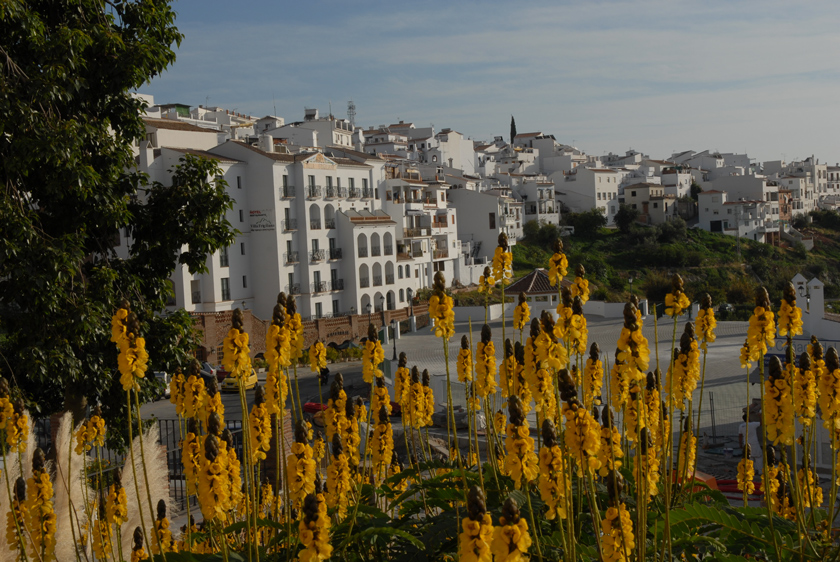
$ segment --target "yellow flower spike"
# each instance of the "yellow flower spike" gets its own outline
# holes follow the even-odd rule
[[[370,405],[372,414],[378,414],[380,407],[385,407],[390,417],[392,410],[391,402],[387,387],[385,386],[384,377],[381,377],[376,379],[373,389]]]
[[[496,282],[491,273],[490,267],[485,267],[482,275],[479,277],[478,290],[479,293],[491,294]]]
[[[515,307],[514,312],[513,324],[515,329],[519,330],[523,330],[530,320],[530,309],[526,299],[525,294],[521,292],[519,295],[519,301],[517,306]]]
[[[680,348],[674,350],[673,376],[668,376],[669,385],[667,391],[674,407],[680,410],[686,409],[686,402],[691,399],[700,377],[700,371],[699,352],[693,325],[688,321],[685,326],[685,330],[680,339]],[[674,387],[669,387],[672,380]]]
[[[566,340],[570,342],[572,352],[582,355],[586,352],[588,333],[587,322],[582,309],[584,301],[579,295],[574,297],[571,311],[572,313],[567,322],[566,329]]]
[[[327,440],[331,440],[333,435],[342,433],[347,423],[346,415],[347,401],[347,397],[343,387],[343,375],[340,373],[336,373],[330,390],[330,394],[324,414],[325,428]]]
[[[501,232],[498,237],[498,245],[494,253],[492,264],[493,272],[493,276],[496,280],[501,282],[503,286],[509,283],[512,275],[512,255],[509,250],[507,235]]]
[[[249,342],[249,336],[244,330],[244,320],[242,311],[237,307],[232,314],[232,326],[223,341],[223,352],[222,365],[229,372],[231,377],[239,378],[250,375],[251,365]]]
[[[128,345],[128,339],[127,320],[129,313],[129,305],[127,301],[123,301],[120,307],[112,317],[112,329],[110,341],[115,343],[119,350]]]
[[[362,360],[363,366],[363,379],[368,384],[372,384],[375,378],[379,378],[384,376],[382,371],[377,367],[385,361],[384,351],[378,339],[375,327],[369,323],[367,339],[365,343]]]
[[[291,453],[287,458],[287,467],[286,474],[290,500],[295,508],[300,508],[306,496],[313,493],[315,489],[315,463],[312,449],[307,440],[306,429],[300,420],[296,423],[295,434],[295,441],[291,447]]]
[[[272,432],[271,417],[268,411],[264,405],[265,399],[264,391],[258,383],[255,388],[254,403],[249,416],[250,436],[250,448],[252,455],[252,465],[266,459],[266,454],[270,448],[270,443]]]
[[[312,372],[319,373],[321,369],[326,368],[326,349],[324,345],[321,341],[317,340],[311,347],[310,345],[309,354],[310,368]]]
[[[56,523],[56,516],[53,504],[53,488],[50,476],[45,467],[44,453],[40,448],[36,448],[32,459],[32,475],[27,482],[28,495],[26,501],[26,509],[28,517],[25,525],[27,529],[34,548],[39,554],[39,558],[45,562],[54,560]]]
[[[771,304],[766,290],[763,286],[756,290],[755,307],[753,314],[750,319],[747,337],[750,361],[757,361],[761,356],[766,355],[768,348],[774,345],[776,330],[774,319],[774,315],[770,308]]]
[[[620,411],[626,403],[629,397],[629,391],[631,382],[629,378],[630,369],[625,368],[625,362],[619,358],[623,355],[620,349],[616,349],[614,361],[610,373],[610,405],[616,411]]]
[[[221,395],[218,390],[218,384],[216,378],[211,378],[208,386],[202,387],[203,391],[201,395],[199,411],[197,412],[197,416],[205,428],[208,424],[209,416],[214,413],[218,415],[224,424],[224,406],[221,400]]]
[[[569,287],[560,287],[560,301],[556,309],[557,315],[557,320],[554,329],[554,337],[558,340],[566,340],[568,330],[570,325],[573,312],[573,299]]]
[[[408,407],[411,379],[410,371],[407,367],[407,357],[404,351],[399,354],[398,366],[394,380],[394,399],[400,406],[402,410]]]
[[[527,522],[520,514],[519,508],[511,497],[508,497],[502,508],[502,514],[499,519],[499,525],[495,527],[491,547],[492,552],[496,561],[517,562],[523,562],[527,560],[526,554],[532,543],[528,530]]]
[[[146,351],[144,338],[139,337],[140,325],[138,318],[134,313],[127,310],[127,303],[124,303],[124,307],[118,310],[112,319],[112,339],[117,345],[119,351],[118,356],[118,367],[121,374],[120,380],[124,390],[128,391],[132,389],[139,390],[138,379],[143,378],[148,367],[148,355]],[[118,330],[115,326],[119,326]]]
[[[570,287],[570,292],[572,299],[580,297],[582,304],[585,304],[589,299],[590,290],[589,289],[589,281],[585,277],[585,269],[583,265],[579,264],[576,269],[576,276],[574,281]]]
[[[227,456],[221,454],[223,445],[215,434],[209,433],[205,439],[203,449],[203,457],[201,461],[198,478],[198,498],[201,511],[206,521],[216,518],[224,518],[229,501],[229,489],[227,467]]]
[[[525,348],[518,340],[514,345],[514,352],[513,356],[514,362],[513,374],[514,372],[513,382],[514,390],[522,402],[525,413],[528,414],[531,410],[532,395],[531,392],[531,386],[527,379],[524,366],[525,362]]]
[[[462,521],[462,531],[459,536],[459,561],[464,562],[492,562],[493,556],[491,549],[491,543],[494,532],[491,516],[487,513],[484,492],[477,486],[472,486],[468,492],[467,501],[467,515]]]
[[[554,417],[557,405],[554,389],[553,378],[546,368],[548,364],[543,365],[538,359],[540,355],[547,357],[551,354],[547,346],[553,342],[541,330],[539,319],[533,318],[531,324],[530,334],[523,352],[525,366],[524,370],[530,393],[534,399],[536,411],[541,412],[544,417]]]
[[[331,460],[327,470],[327,487],[326,500],[328,508],[337,508],[337,515],[339,521],[343,520],[346,515],[349,502],[351,487],[350,469],[348,456],[344,453],[344,449],[341,438],[337,433],[332,437],[331,456]]]
[[[688,427],[688,423],[690,418],[686,418],[686,422],[680,438],[678,453],[678,475],[690,475],[694,473],[696,460],[696,438],[693,432]]]
[[[94,409],[93,413],[89,419],[79,425],[75,435],[76,441],[75,453],[80,455],[90,450],[94,445],[101,446],[104,444],[105,434],[105,423],[101,416],[101,409],[98,404]]]
[[[752,362],[750,358],[751,355],[749,341],[746,339],[743,345],[740,350],[740,363],[742,368],[749,369],[752,367]]]
[[[134,531],[133,538],[134,544],[133,544],[130,562],[139,562],[150,559],[147,555],[143,546],[143,533],[140,527],[136,527]]]
[[[296,302],[293,295],[285,296],[285,301],[286,311],[285,315],[286,327],[289,338],[289,356],[290,360],[298,360],[302,355],[304,336],[304,330],[301,317],[296,308]],[[278,303],[281,298],[278,294]]]
[[[592,343],[590,349],[590,354],[585,365],[583,375],[583,402],[585,406],[599,405],[604,372],[603,365],[599,358],[600,354],[600,349],[597,343]]]
[[[225,489],[223,510],[229,513],[236,508],[241,516],[245,509],[237,509],[244,497],[241,475],[241,463],[237,457],[232,434],[228,427],[221,432],[220,447],[220,461],[224,470],[226,471],[221,480],[221,484]]]
[[[712,304],[711,296],[707,293],[702,299],[697,316],[695,327],[699,338],[703,340],[700,348],[705,351],[707,350],[707,344],[715,342],[716,336],[714,331],[717,325]]]
[[[357,474],[361,460],[361,441],[360,424],[363,422],[367,423],[367,410],[361,398],[357,397],[355,404],[352,400],[347,400],[345,412],[346,423],[341,433],[341,437],[345,440],[348,459],[352,474]]]
[[[152,535],[152,553],[155,554],[174,552],[174,544],[171,532],[169,528],[170,523],[166,515],[166,502],[161,499],[157,505],[157,518],[154,522],[155,531]]]
[[[434,404],[435,406],[433,391],[430,385],[430,374],[425,368],[422,374],[422,383],[423,397],[425,402],[424,411],[424,418],[423,422],[424,426],[432,426],[432,415],[434,412]]]
[[[426,417],[426,402],[424,390],[421,383],[420,372],[415,365],[411,371],[410,387],[409,394],[408,407],[403,412],[403,420],[407,427],[411,427],[416,429],[424,426]]]
[[[563,251],[563,243],[559,238],[554,245],[554,253],[549,260],[549,279],[551,286],[556,286],[558,282],[561,282],[567,273],[568,261]]]
[[[445,293],[445,279],[443,273],[439,271],[435,273],[433,286],[434,290],[434,295],[430,298],[429,305],[429,313],[430,317],[433,321],[433,325],[432,329],[436,336],[448,340],[454,335],[454,313],[453,309],[454,303],[453,298]]]
[[[624,562],[632,559],[635,547],[635,542],[633,532],[633,522],[629,512],[626,508],[624,503],[611,502],[601,522],[601,551],[604,562]]]
[[[564,438],[566,449],[575,461],[578,476],[582,477],[585,471],[593,473],[601,468],[599,453],[601,445],[601,427],[588,410],[579,404],[574,383],[567,370],[563,369],[559,374],[559,384],[560,398],[565,401],[562,406],[562,413],[565,419],[565,427]]]
[[[803,352],[800,356],[799,364],[799,368],[794,370],[794,380],[793,384],[794,402],[798,419],[803,426],[810,426],[816,415],[817,397],[817,380],[811,363],[811,359],[807,352]]]
[[[840,430],[840,359],[835,348],[829,348],[825,354],[824,369],[818,380],[819,392],[819,402],[825,427],[830,431],[835,431]]]
[[[323,436],[320,431],[316,431],[315,438],[313,445],[313,453],[316,463],[320,467],[321,460],[325,458],[326,451],[326,443]]]
[[[514,355],[514,347],[510,338],[505,340],[504,349],[504,359],[501,361],[499,369],[499,385],[503,399],[507,399],[511,390],[516,393],[518,389],[517,382],[515,378],[516,370],[516,361]]]
[[[463,383],[472,381],[473,377],[473,365],[472,354],[467,336],[463,334],[461,341],[461,348],[460,348],[457,360],[457,373],[459,382]]]
[[[755,476],[753,460],[749,460],[748,456],[741,459],[737,467],[737,490],[744,491],[749,495],[754,493],[755,489],[754,478]]]
[[[496,367],[495,348],[492,339],[491,328],[486,324],[482,327],[481,334],[481,341],[477,343],[476,358],[476,376],[475,381],[477,394],[483,399],[487,399],[489,395],[496,392]]]
[[[554,335],[555,322],[551,314],[544,310],[539,319],[540,332],[534,339],[536,359],[541,368],[556,370],[565,367],[568,362],[568,357],[565,347],[559,344]],[[576,338],[582,338],[584,347],[586,343],[585,320],[583,320],[583,332],[576,333]],[[573,350],[580,353],[578,347],[581,343],[579,339],[575,339],[572,344]],[[580,327],[580,322],[576,322],[575,319],[581,320],[582,316],[573,315],[572,324]],[[535,333],[532,321],[532,334]]]
[[[106,561],[112,556],[112,548],[113,542],[116,537],[112,526],[108,521],[105,507],[106,501],[103,490],[100,490],[100,495],[98,503],[98,519],[93,523],[92,538],[92,543],[93,551],[98,560]]]
[[[534,451],[534,439],[530,437],[530,432],[521,401],[518,396],[512,396],[508,399],[509,421],[506,428],[504,469],[506,474],[513,480],[515,489],[519,490],[525,484],[535,480],[539,472],[539,460]]]
[[[329,531],[330,527],[330,519],[327,514],[326,502],[322,493],[308,493],[304,499],[302,509],[302,516],[299,526],[299,539],[304,548],[298,555],[299,562],[320,562],[330,558],[333,548],[330,543]]]
[[[642,324],[639,311],[636,305],[636,299],[634,298],[626,304],[623,313],[624,321],[622,329],[617,345],[618,353],[615,361],[620,365],[621,377],[629,383],[640,382],[644,377],[644,372],[649,368],[650,354],[648,342],[642,332]]]
[[[371,447],[373,475],[378,479],[384,478],[387,474],[387,468],[391,463],[394,447],[394,443],[393,434],[388,411],[384,404],[379,407],[377,414],[378,423],[375,423]]]
[[[666,307],[665,314],[673,318],[682,315],[690,306],[690,301],[684,291],[684,283],[682,279],[678,274],[674,274],[671,281],[672,285],[672,291],[666,295],[665,302]]]
[[[601,415],[602,419],[602,426],[600,430],[601,444],[598,452],[598,456],[600,464],[599,475],[605,477],[612,471],[617,471],[622,466],[623,462],[624,453],[621,446],[621,435],[614,426],[611,410],[605,407]],[[593,418],[598,421],[598,412],[597,408],[593,408]],[[634,423],[626,419],[625,426],[630,427]]]
[[[810,468],[806,469],[804,465],[806,461],[810,459],[809,454],[803,461],[803,467],[798,471],[797,475],[800,493],[800,499],[804,508],[818,508],[822,506],[823,502],[823,491],[819,483],[819,476]]]
[[[566,468],[566,460],[561,448],[558,444],[555,423],[550,419],[544,419],[542,429],[542,445],[539,456],[539,489],[541,498],[547,507],[546,519],[551,520],[558,518],[567,519],[566,504],[566,496],[571,490],[571,479]]]
[[[793,285],[790,281],[785,288],[783,293],[783,297],[779,311],[778,324],[778,332],[779,336],[787,336],[789,333],[791,337],[802,334],[803,323],[802,318],[802,311],[796,304],[796,292]]]
[[[764,414],[767,425],[767,440],[774,444],[793,445],[793,433],[795,428],[793,422],[793,406],[791,399],[790,371],[782,368],[782,363],[778,357],[771,357],[767,377],[764,383]]]

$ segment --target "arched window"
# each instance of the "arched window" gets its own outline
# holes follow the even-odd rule
[[[393,255],[394,250],[393,245],[393,238],[390,232],[386,232],[383,237],[384,245],[384,254],[382,255],[388,256]]]
[[[367,264],[361,264],[359,267],[359,284],[360,288],[366,288],[370,287],[369,269]]]
[[[368,257],[367,237],[364,233],[360,233],[357,238],[357,243],[358,257],[362,258],[364,257]]]
[[[378,233],[373,233],[370,238],[371,254],[369,254],[373,257],[377,257],[381,255],[380,237]]]
[[[322,227],[321,217],[321,213],[320,209],[318,205],[313,203],[309,208],[310,228],[312,230],[320,230]]]
[[[385,269],[385,277],[386,275],[385,283],[388,285],[394,284],[395,280],[394,275],[394,267],[393,262],[388,261],[390,262],[386,262]]]
[[[404,302],[404,291],[405,290],[401,289],[399,291],[399,302]],[[400,270],[401,272],[401,269]]]

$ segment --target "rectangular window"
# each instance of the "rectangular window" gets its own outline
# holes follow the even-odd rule
[[[282,184],[284,188],[288,187],[288,177],[287,175],[283,175],[282,178]],[[285,192],[285,189],[284,190]]]
[[[354,189],[355,187],[355,179],[351,177],[350,179],[349,177],[349,187],[350,189]]]
[[[229,265],[229,260],[228,247],[223,247],[225,248],[220,249],[220,267],[228,267]]]
[[[316,303],[315,306],[315,314],[316,318],[322,318],[323,315],[322,310],[322,303]]]
[[[333,186],[333,177],[331,176],[327,176],[326,179],[326,186],[330,188]]]
[[[239,222],[244,222],[244,214],[243,210],[240,209],[239,212]]]
[[[363,178],[362,181],[362,189],[367,190],[368,186],[368,180],[365,178]]]
[[[451,224],[455,224],[455,216],[454,213],[451,217]]]
[[[241,176],[237,176],[237,188],[240,189],[242,188],[242,185]]]
[[[337,300],[333,300],[332,303],[332,312],[333,316],[338,316],[339,314],[339,301]]]
[[[191,280],[190,284],[191,294],[191,303],[196,304],[201,303],[201,280]]]
[[[290,294],[294,294],[292,288],[294,284],[294,274],[289,272],[288,277],[288,293]]]
[[[311,246],[313,251],[315,251],[319,250],[319,243],[318,239],[312,239],[311,242]]]
[[[496,228],[495,223],[495,213],[489,213],[489,227],[490,229],[494,229]]]
[[[241,242],[240,245],[241,255],[245,255],[245,246],[244,242]]]
[[[398,278],[401,279],[403,278],[403,271],[402,266],[398,266],[397,268],[398,272]]]
[[[229,278],[221,278],[221,296],[223,301],[231,300]]]
[[[378,199],[379,197],[378,192],[378,188],[377,188],[375,189],[374,190],[374,198]]]
[[[243,288],[247,288],[247,276],[243,275],[242,278],[242,280]]]

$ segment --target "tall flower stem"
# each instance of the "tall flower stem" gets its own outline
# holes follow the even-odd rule
[[[140,442],[141,460],[143,467],[143,473],[147,499],[149,507],[152,524],[160,550],[164,560],[166,560],[166,555],[165,550],[162,546],[162,542],[160,533],[154,523],[154,505],[152,501],[146,464],[144,448],[144,443],[139,395],[138,391],[135,389],[134,393],[135,397],[135,412],[136,412]],[[142,510],[139,506],[141,502],[138,496],[138,507],[142,513]]]
[[[135,457],[133,445],[132,418],[132,411],[131,390],[126,391],[129,440],[129,448],[132,472],[136,496],[138,504],[138,508],[144,540],[146,545],[150,545],[146,528],[141,503],[139,487],[139,482],[137,477]],[[138,418],[138,426],[140,433],[139,437],[141,444],[143,439],[141,422]]]
[[[19,542],[21,556],[24,562],[28,560],[26,553],[26,543],[23,531],[23,521],[19,521],[17,514],[13,507],[15,501],[12,492],[8,474],[8,470],[2,470],[5,480],[8,495],[10,503],[11,512]],[[0,436],[0,449],[2,449],[2,455],[5,467],[8,461],[6,454],[6,436],[4,431]]]
[[[245,395],[244,380],[245,374],[237,373],[239,394],[240,398],[242,431],[243,435],[243,454],[245,462],[245,483],[246,489],[250,491],[250,499],[245,501],[248,554],[249,560],[253,560],[252,555],[256,553],[256,559],[259,560],[259,553],[255,545],[256,535],[256,514],[250,500],[256,496],[254,481],[253,465],[250,447],[250,425],[248,417],[247,403]],[[256,552],[252,554],[252,547]]]
[[[768,465],[767,458],[767,431],[764,384],[764,353],[762,352],[759,357],[760,386],[761,402],[761,420],[763,431],[763,438],[764,446],[761,447],[762,451],[763,474],[767,474]],[[777,560],[781,560],[781,554],[774,528],[774,516],[769,500],[766,505],[770,529],[773,539],[774,548]],[[747,424],[747,432],[749,426]]]

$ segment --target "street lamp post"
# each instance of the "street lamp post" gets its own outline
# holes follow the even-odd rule
[[[407,294],[409,302],[409,306],[410,310],[409,312],[409,316],[413,316],[413,290],[410,288],[407,289]]]
[[[393,330],[393,360],[395,361],[398,359],[397,354],[396,343],[397,335],[397,331],[399,328],[399,324],[397,320],[393,318],[392,322]]]
[[[372,306],[369,302],[366,306],[366,311],[368,315],[369,319],[369,326],[371,323],[371,316]]]
[[[808,289],[805,285],[799,285],[798,290],[800,296],[806,299],[806,312],[810,312],[810,295]]]
[[[631,275],[629,278],[629,280],[631,296],[633,295],[633,285],[634,279]]]

